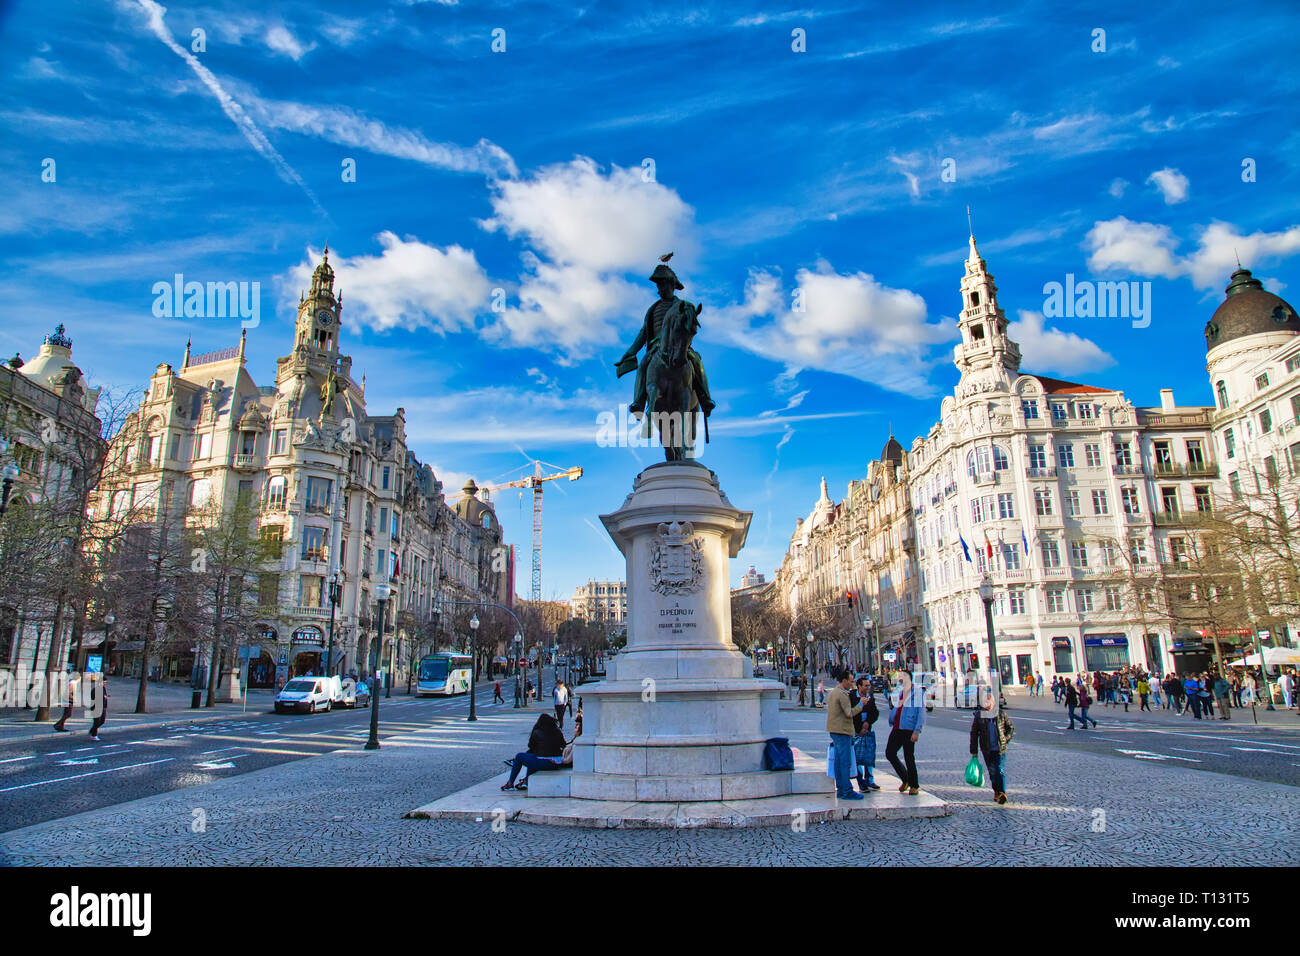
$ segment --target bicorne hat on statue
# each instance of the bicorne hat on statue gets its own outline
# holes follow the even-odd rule
[[[680,290],[684,289],[675,273],[670,267],[665,264],[661,263],[655,269],[649,278],[650,281],[657,282],[661,279],[671,279],[676,289]]]

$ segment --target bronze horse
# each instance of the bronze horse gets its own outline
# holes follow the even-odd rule
[[[700,407],[695,388],[693,365],[687,359],[691,343],[699,327],[698,314],[703,309],[684,302],[684,308],[668,310],[668,317],[659,337],[659,346],[649,359],[646,370],[646,415],[642,423],[641,436],[650,437],[652,420],[656,423],[667,462],[694,459]],[[705,417],[705,441],[708,442],[708,423]]]

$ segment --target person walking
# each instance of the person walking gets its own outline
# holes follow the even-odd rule
[[[889,735],[886,747],[886,757],[901,781],[899,791],[914,795],[920,793],[915,757],[915,745],[925,724],[925,710],[922,692],[914,688],[911,670],[899,671],[898,701],[891,714]],[[897,758],[901,748],[905,763]]]
[[[1231,686],[1223,674],[1219,673],[1214,679],[1213,690],[1218,699],[1221,720],[1230,720],[1231,698]]]
[[[109,693],[105,677],[101,674],[91,686],[91,703],[93,718],[88,737],[93,741],[100,742],[99,731],[106,721],[108,710]]]
[[[819,677],[816,690],[817,690],[817,705],[819,706],[824,705],[826,697],[826,689],[824,679]]]
[[[1063,678],[1058,675],[1054,681],[1052,686],[1054,697],[1054,702],[1059,705],[1061,702],[1062,688]]]
[[[569,694],[568,689],[562,680],[557,680],[553,692],[553,704],[557,723],[562,730],[563,726],[563,721],[564,715],[568,702]]]
[[[494,685],[494,697],[493,704],[497,703],[504,704],[505,702],[502,692],[502,686],[500,680],[497,680]]]
[[[1203,713],[1207,713],[1210,718],[1215,717],[1214,710],[1213,679],[1209,672],[1200,674],[1199,688],[1198,695],[1200,699]]]
[[[989,772],[989,779],[997,804],[1007,803],[1005,774],[1006,770],[1006,749],[1015,731],[1005,711],[996,707],[991,695],[980,707],[975,709],[970,730],[970,753],[973,758],[979,749]]]
[[[1149,705],[1150,687],[1147,678],[1144,676],[1137,680],[1136,690],[1140,700],[1140,711],[1152,711]]]
[[[1155,710],[1161,710],[1163,705],[1162,702],[1163,698],[1162,685],[1158,677],[1151,675],[1148,678],[1148,687],[1150,692],[1153,705]]]
[[[858,769],[857,781],[859,792],[877,791],[882,788],[874,782],[874,768],[877,750],[877,740],[873,727],[879,716],[879,710],[874,698],[869,677],[860,675],[856,681],[855,689],[850,692],[850,702],[855,706],[864,702],[863,710],[853,718],[855,730],[854,745],[854,754]]]
[[[852,787],[854,758],[853,740],[856,733],[854,718],[862,713],[866,702],[852,703],[848,692],[853,685],[849,671],[840,669],[834,672],[833,676],[837,682],[831,689],[826,702],[826,727],[831,739],[831,753],[837,797],[842,800],[863,800],[864,796]]]
[[[70,671],[67,683],[67,691],[64,708],[60,717],[53,727],[53,732],[69,732],[65,726],[66,722],[72,715],[77,695],[77,679]]]
[[[1074,684],[1067,685],[1065,697],[1070,724],[1067,729],[1074,730],[1076,719],[1081,721],[1083,729],[1086,729],[1090,719],[1087,712],[1087,707],[1091,702],[1087,683],[1083,683],[1077,688]],[[1082,708],[1080,716],[1076,716],[1076,708]],[[1095,728],[1097,722],[1092,721]]]
[[[1231,692],[1234,706],[1238,708],[1243,707],[1242,697],[1243,683],[1240,673],[1234,671],[1231,683]]]
[[[1293,705],[1293,699],[1295,688],[1295,678],[1290,670],[1283,673],[1278,682],[1281,688],[1285,707],[1289,710]]]
[[[1196,677],[1189,674],[1183,683],[1184,695],[1186,699],[1186,704],[1183,713],[1191,712],[1194,718],[1198,720],[1202,719],[1201,714],[1200,685]]]
[[[1040,670],[1039,672],[1035,672],[1035,687],[1038,696],[1042,697],[1044,695],[1043,678]]]

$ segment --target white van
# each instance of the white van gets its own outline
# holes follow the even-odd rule
[[[306,676],[289,680],[275,699],[275,712],[279,713],[287,711],[313,713],[319,710],[330,711],[335,703],[343,704],[344,696],[340,677]]]

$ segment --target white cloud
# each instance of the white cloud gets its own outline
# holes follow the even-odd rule
[[[1108,193],[1115,198],[1122,198],[1126,189],[1129,184],[1128,181],[1121,178],[1115,178],[1108,188]]]
[[[1259,231],[1244,235],[1232,224],[1215,221],[1201,232],[1196,250],[1185,256],[1178,256],[1175,251],[1179,241],[1169,226],[1144,222],[1135,222],[1121,216],[1111,220],[1096,222],[1085,238],[1084,245],[1090,252],[1087,265],[1094,270],[1173,278],[1187,275],[1197,289],[1208,290],[1223,286],[1236,266],[1237,259],[1255,272],[1259,266],[1300,253],[1300,224],[1275,232]]]
[[[1173,278],[1179,275],[1183,270],[1174,252],[1178,241],[1169,226],[1132,221],[1123,216],[1110,220],[1096,222],[1085,238],[1084,245],[1091,251],[1087,262],[1091,269],[1099,271],[1115,270],[1132,272],[1140,275]]]
[[[1179,203],[1186,200],[1188,193],[1189,182],[1188,178],[1175,168],[1167,167],[1153,172],[1146,181],[1149,184],[1154,184],[1161,193],[1166,204],[1170,205]]]
[[[688,258],[692,250],[687,238],[693,222],[693,210],[674,191],[654,181],[646,182],[640,168],[622,168],[614,164],[606,175],[592,159],[579,156],[570,162],[544,167],[528,178],[497,182],[492,202],[494,216],[480,223],[487,231],[503,230],[509,237],[523,237],[542,255],[561,265],[577,265],[601,272],[644,269],[647,276],[658,255],[674,250]]]
[[[1104,369],[1115,364],[1115,359],[1093,342],[1074,333],[1046,327],[1043,315],[1039,312],[1028,310],[1018,310],[1019,319],[1008,324],[1008,336],[1020,345],[1023,359],[1022,366],[1037,372],[1055,372],[1059,374],[1072,375]]]
[[[693,258],[693,211],[673,190],[643,178],[641,170],[612,166],[607,174],[586,156],[543,168],[526,178],[496,181],[492,198],[493,216],[479,223],[484,229],[524,240],[529,248],[522,253],[523,268],[515,304],[500,315],[492,331],[513,345],[559,347],[567,361],[587,356],[595,345],[616,341],[620,327],[640,317],[647,302],[649,287],[645,282],[658,256],[672,250],[687,262]]]
[[[284,24],[278,23],[269,26],[265,34],[264,39],[268,48],[275,52],[283,54],[296,61],[316,47],[315,42],[305,47]]]
[[[512,159],[504,149],[485,139],[470,147],[432,141],[419,132],[370,119],[346,107],[317,105],[290,101],[274,101],[250,94],[244,97],[249,109],[265,126],[311,136],[344,146],[359,148],[375,154],[391,156],[458,172],[475,172],[490,176],[516,176],[517,169]]]
[[[895,391],[929,396],[934,390],[927,378],[933,346],[956,338],[956,325],[927,323],[925,301],[915,292],[887,287],[867,273],[838,274],[825,260],[818,262],[815,270],[799,269],[794,294],[787,301],[778,274],[760,270],[750,272],[743,303],[722,308],[722,320],[711,323],[732,345],[788,365],[840,373]]]
[[[475,316],[487,310],[492,285],[473,252],[455,244],[441,249],[412,238],[403,239],[386,230],[376,237],[384,250],[377,256],[360,255],[342,259],[331,253],[331,265],[335,272],[335,290],[344,294],[343,320],[350,325],[364,325],[380,331],[395,328],[428,328],[441,335],[473,328]],[[307,287],[321,254],[309,248],[306,261],[291,269],[282,288],[286,298],[296,304],[298,291]]]
[[[20,72],[21,76],[31,79],[68,79],[67,75],[58,64],[41,57],[31,57],[26,62]]]

